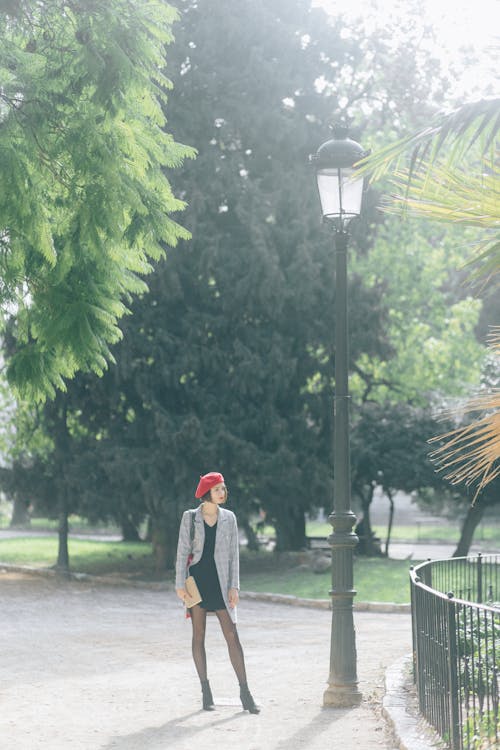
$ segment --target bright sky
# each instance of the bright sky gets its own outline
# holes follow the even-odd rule
[[[419,15],[424,23],[432,27],[437,38],[438,48],[444,60],[448,63],[460,62],[462,58],[460,50],[465,45],[473,48],[481,59],[481,63],[470,70],[464,72],[463,79],[457,83],[457,93],[466,92],[470,98],[478,98],[484,89],[482,81],[495,82],[497,93],[500,88],[498,73],[500,54],[500,0],[418,0]],[[313,0],[313,5],[321,5],[328,11],[334,13],[342,13],[349,17],[377,18],[379,26],[385,17],[393,19],[405,15],[405,9],[417,5],[413,0]]]

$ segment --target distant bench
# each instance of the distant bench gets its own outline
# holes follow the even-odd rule
[[[307,548],[313,550],[331,550],[331,545],[329,542],[327,537],[321,536],[307,536],[306,539],[307,544]]]
[[[329,542],[327,537],[313,536],[307,536],[307,548],[311,550],[320,550],[331,551],[331,543]],[[367,537],[363,535],[358,535],[359,542],[354,551],[362,554],[366,545]],[[382,542],[380,538],[376,536],[372,536],[372,544],[377,555],[382,553]]]

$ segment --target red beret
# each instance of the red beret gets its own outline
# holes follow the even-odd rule
[[[208,492],[211,488],[220,483],[224,483],[225,482],[224,478],[222,474],[218,472],[210,472],[202,476],[201,475],[195,494],[195,498],[199,499]]]

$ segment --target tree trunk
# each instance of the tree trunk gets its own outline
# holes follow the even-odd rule
[[[67,401],[62,393],[58,393],[55,399],[46,406],[46,414],[48,421],[52,424],[54,439],[54,478],[53,491],[57,500],[59,521],[58,532],[58,554],[55,569],[62,574],[68,574],[70,567],[69,560],[68,537],[69,528],[68,519],[70,511],[70,497],[68,493],[66,471],[70,456],[70,444],[71,440],[67,422]]]
[[[387,491],[387,495],[389,500],[390,506],[388,524],[386,540],[385,547],[385,551],[384,553],[387,558],[389,555],[389,549],[390,539],[392,530],[394,515],[394,500],[391,492]]]
[[[175,567],[178,535],[178,525],[171,522],[164,518],[152,518],[151,540],[156,572],[161,575],[168,569]]]
[[[163,529],[158,524],[154,523],[152,529],[152,548],[156,572],[160,574],[167,569],[168,561],[168,549],[166,541],[166,536]]]
[[[128,515],[124,514],[121,517],[120,522],[122,534],[122,541],[127,542],[140,542],[141,540],[138,529],[136,525],[132,519]]]
[[[281,514],[277,517],[275,522],[276,538],[276,551],[282,552],[285,551],[297,551],[305,549],[307,545],[306,534],[305,516],[304,511],[300,508],[286,509],[286,506]]]
[[[292,540],[292,550],[299,551],[304,549],[307,547],[305,514],[302,508],[298,510],[294,517]]]
[[[479,501],[469,507],[462,526],[460,538],[456,549],[453,554],[453,557],[463,557],[468,555],[476,528],[482,519],[486,506],[484,502]]]
[[[13,503],[12,515],[10,523],[10,528],[23,528],[30,527],[31,521],[28,509],[28,503],[26,500],[15,497]]]
[[[369,557],[380,556],[380,551],[376,547],[374,543],[374,536],[371,525],[370,508],[373,498],[375,488],[374,485],[370,485],[367,491],[360,494],[362,509],[362,517],[358,524],[362,529],[362,539],[360,536],[359,554],[363,554]]]
[[[240,520],[240,524],[244,532],[247,539],[247,549],[254,551],[259,551],[260,547],[257,535],[255,531],[248,520],[248,519]]]
[[[69,514],[66,499],[65,497],[61,499],[59,516],[58,539],[58,556],[55,568],[63,573],[69,573],[69,556],[68,539],[69,527],[68,518]]]

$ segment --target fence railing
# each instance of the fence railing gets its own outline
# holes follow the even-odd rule
[[[491,750],[500,748],[500,715],[499,711],[500,671],[500,555],[479,555],[475,557],[455,558],[425,562],[410,570],[414,668],[420,711],[452,750]]]

